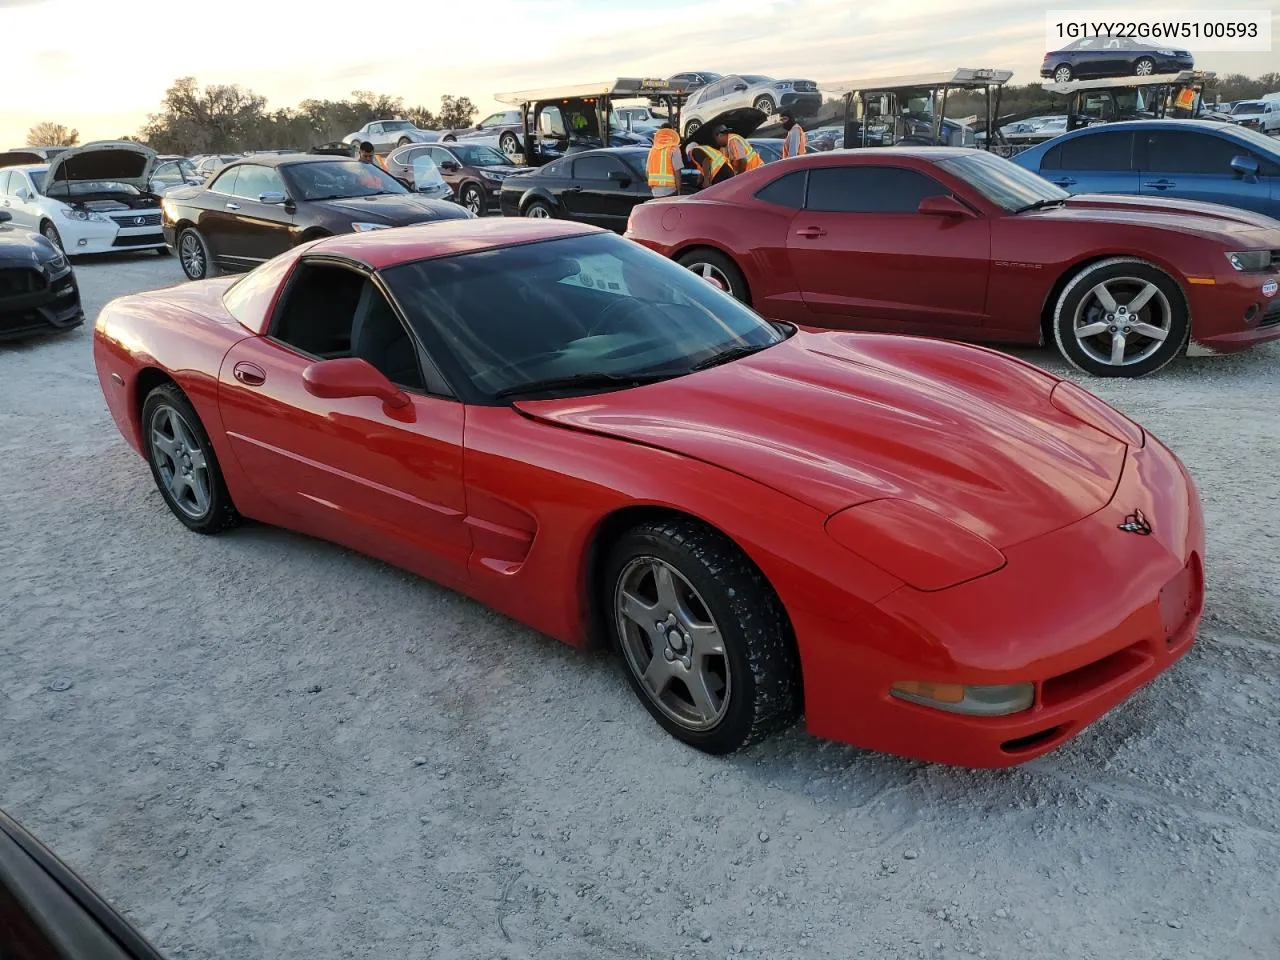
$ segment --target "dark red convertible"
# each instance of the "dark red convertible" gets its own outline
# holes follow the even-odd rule
[[[803,156],[761,167],[690,197],[650,201],[634,209],[626,235],[702,274],[770,318],[819,327],[892,331],[989,342],[1054,343],[1071,364],[1094,375],[1133,377],[1155,372],[1191,347],[1225,354],[1280,337],[1280,223],[1263,215],[1217,205],[1132,196],[1070,195],[1040,177],[986,152],[956,148],[878,149]]]

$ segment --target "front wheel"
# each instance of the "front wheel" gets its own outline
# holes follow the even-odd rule
[[[750,296],[745,279],[737,266],[726,256],[716,251],[705,248],[688,252],[677,258],[677,262],[743,303],[750,305]]]
[[[62,240],[56,227],[51,222],[44,222],[40,229],[40,233],[59,251],[65,253]]]
[[[772,98],[768,96],[761,96],[754,102],[754,108],[765,114],[768,117],[773,115],[776,109],[776,106]]]
[[[1084,372],[1101,377],[1140,377],[1155,373],[1185,351],[1190,335],[1190,317],[1183,293],[1175,280],[1154,265],[1136,258],[1116,257],[1084,267],[1066,286],[1056,304],[1052,328],[1058,349],[1071,364]]]
[[[624,535],[609,554],[607,577],[611,635],[634,692],[659,724],[678,740],[711,754],[725,754],[761,740],[793,724],[801,712],[801,680],[794,638],[782,603],[760,571],[732,542],[716,531],[692,520],[673,519],[641,524]]]
[[[400,138],[397,143],[397,148],[404,147],[412,142],[409,137],[405,136]]]

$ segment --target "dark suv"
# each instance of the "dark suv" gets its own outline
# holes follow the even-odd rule
[[[454,199],[478,217],[499,209],[499,197],[503,183],[508,176],[524,171],[528,168],[511,164],[509,158],[500,150],[482,144],[450,143],[429,145],[422,148],[435,163],[445,181],[453,190]]]

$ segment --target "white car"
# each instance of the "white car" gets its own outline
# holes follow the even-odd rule
[[[758,75],[731,75],[708,84],[693,94],[681,112],[681,121],[684,126],[684,135],[689,136],[714,117],[739,108],[753,108],[769,116],[775,115],[779,108],[786,107],[795,111],[798,118],[816,116],[822,105],[822,95],[814,81],[799,79],[776,80],[770,77]]]
[[[1252,100],[1236,102],[1229,115],[1230,122],[1271,135],[1280,134],[1280,101]]]
[[[433,143],[440,139],[440,132],[418,129],[413,122],[406,120],[389,120],[371,121],[359,130],[343,138],[343,142],[355,153],[361,142],[370,142],[374,147],[375,153],[384,155],[399,147],[414,143]]]
[[[160,199],[150,190],[150,179],[157,155],[142,144],[122,141],[96,142],[58,154],[46,165],[22,165],[0,169],[0,208],[11,214],[13,225],[37,231],[69,255],[75,255],[151,249],[167,253],[161,223]]]

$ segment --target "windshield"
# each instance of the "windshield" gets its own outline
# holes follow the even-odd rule
[[[949,157],[936,162],[939,168],[965,181],[990,201],[1008,212],[1016,212],[1038,203],[1064,200],[1069,197],[1068,193],[1031,172],[1004,159],[985,152],[975,151],[962,156]]]
[[[449,144],[449,148],[462,164],[477,167],[506,166],[511,164],[511,160],[495,148],[489,146]]]
[[[28,174],[36,191],[43,193],[46,176],[46,171],[42,170],[40,171],[29,171]]]
[[[487,399],[537,381],[596,374],[605,377],[678,376],[726,351],[769,346],[784,338],[778,329],[700,277],[653,252],[613,234],[594,234],[525,244],[402,265],[384,271],[384,278],[423,340],[453,368],[452,373]],[[579,391],[600,392],[601,385],[584,386]],[[546,396],[546,391],[530,391],[529,396]]]
[[[314,163],[297,163],[280,168],[292,198],[308,201],[329,199],[365,197],[381,194],[404,194],[408,192],[401,184],[375,164],[352,160],[334,160]]]
[[[756,84],[773,82],[773,78],[761,75],[741,75],[741,78],[749,84],[755,85]]]
[[[1280,141],[1255,129],[1236,124],[1231,124],[1229,132],[1230,137],[1246,141],[1252,148],[1262,151],[1265,155],[1273,160],[1280,160]]]
[[[414,129],[413,123],[406,121],[385,121],[383,124],[383,131],[385,132],[408,129]]]
[[[1263,112],[1265,108],[1263,102],[1243,102],[1235,105],[1230,112],[1233,114],[1244,114],[1259,113]]]

